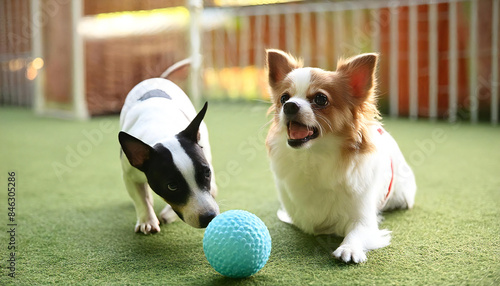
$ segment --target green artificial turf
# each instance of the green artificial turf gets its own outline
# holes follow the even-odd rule
[[[39,284],[86,285],[100,284],[123,285],[224,285],[230,282],[236,285],[445,285],[468,284],[499,285],[500,278],[500,129],[484,125],[455,124],[385,119],[385,127],[397,140],[416,174],[418,189],[415,209],[386,214],[381,227],[392,230],[392,244],[385,248],[370,252],[366,263],[359,265],[347,265],[332,258],[329,254],[341,243],[341,238],[329,236],[310,236],[277,220],[275,213],[279,205],[263,142],[267,130],[266,105],[261,103],[225,103],[211,102],[206,119],[210,132],[216,177],[220,186],[218,200],[221,210],[242,209],[255,213],[267,224],[272,237],[272,253],[266,266],[253,277],[237,280],[223,277],[214,271],[205,259],[202,248],[203,230],[192,228],[180,221],[163,227],[160,233],[148,236],[134,233],[135,211],[122,182],[117,138],[118,116],[101,117],[85,122],[67,121],[37,117],[27,110],[7,108],[0,108],[0,285],[35,285]],[[11,170],[16,173],[15,239],[16,253],[15,278],[8,277],[10,231],[7,200],[8,174]],[[158,199],[155,207],[159,212],[164,204]]]

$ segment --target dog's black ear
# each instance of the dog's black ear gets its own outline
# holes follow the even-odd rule
[[[186,138],[190,140],[196,144],[199,140],[199,127],[206,113],[208,106],[208,102],[206,102],[203,107],[186,129],[179,133],[179,136]]]
[[[118,138],[119,136],[119,141],[123,150],[131,165],[140,170],[144,172],[146,168],[151,155],[155,150],[147,144],[136,138],[124,132],[120,132]]]

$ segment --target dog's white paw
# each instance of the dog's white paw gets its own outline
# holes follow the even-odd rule
[[[277,212],[277,215],[279,219],[283,222],[290,224],[293,224],[293,222],[291,218],[287,212],[283,209],[279,209]]]
[[[365,251],[361,248],[359,247],[355,247],[351,245],[342,245],[336,249],[333,253],[334,257],[335,257],[347,263],[349,262],[360,263],[366,262],[367,258]]]
[[[166,224],[168,224],[174,222],[178,217],[177,215],[170,205],[167,204],[165,208],[161,211],[160,216],[161,223]]]
[[[138,220],[138,221],[135,227],[135,232],[141,232],[145,234],[148,234],[160,232],[160,224],[159,220],[155,217],[144,221]]]

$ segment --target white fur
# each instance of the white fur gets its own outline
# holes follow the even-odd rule
[[[286,102],[292,102],[296,104],[296,105],[300,107],[301,111],[297,117],[297,120],[304,124],[308,126],[319,126],[317,121],[316,120],[315,116],[310,104],[307,100],[295,96],[290,99]],[[280,114],[280,118],[282,122],[286,122],[285,115],[282,111]],[[308,143],[306,143],[305,146],[308,146]]]
[[[381,126],[375,125],[370,127],[376,151],[367,155],[354,155],[353,159],[344,165],[340,164],[341,160],[340,147],[342,141],[329,132],[307,143],[307,148],[293,149],[287,145],[286,125],[281,121],[277,133],[268,143],[271,165],[282,206],[277,216],[284,222],[292,223],[308,234],[334,234],[345,237],[338,249],[333,252],[334,256],[346,262],[360,263],[366,261],[366,251],[384,247],[390,244],[390,231],[378,229],[378,215],[380,211],[395,208],[409,208],[413,206],[416,187],[414,176],[394,140],[386,131],[382,135],[376,130]],[[393,164],[394,172],[393,186],[387,201],[385,199],[392,176],[391,159]]]
[[[311,72],[312,68],[302,68],[300,69],[296,69],[290,72],[287,76],[293,83],[294,91],[293,93],[295,98],[297,98],[306,99],[307,91],[309,87],[311,80]]]
[[[176,166],[183,176],[192,192],[188,201],[185,206],[182,207],[182,212],[184,216],[184,221],[190,225],[196,226],[199,222],[199,214],[204,213],[210,209],[218,209],[218,206],[210,194],[199,189],[196,182],[194,165],[192,159],[186,154],[179,141],[172,138],[168,139],[168,140],[161,142],[172,154],[173,160]],[[170,214],[162,214],[166,216]]]
[[[135,86],[128,94],[120,115],[121,130],[137,138],[151,146],[157,143],[167,144],[172,154],[177,167],[191,185],[195,185],[191,159],[187,156],[174,136],[184,130],[197,114],[187,95],[176,85],[168,80],[160,78],[152,78],[144,81]],[[153,208],[153,199],[145,174],[132,166],[124,154],[121,159],[124,181],[128,192],[134,202],[137,214],[137,223],[135,227],[136,232],[140,231],[146,234],[160,231],[159,222]],[[213,172],[211,154],[207,127],[203,121],[199,128],[200,138],[199,145],[203,147],[205,157]],[[137,100],[152,89],[160,89],[169,95],[172,99],[158,98],[152,98],[142,101]],[[196,226],[195,213],[198,209],[188,203],[184,208],[184,217],[187,223]],[[168,204],[160,214],[161,219],[168,224],[178,217]],[[217,204],[213,198],[204,197],[206,204],[218,210]],[[212,176],[211,187],[211,193],[215,194],[217,190],[214,176]],[[194,196],[201,202],[196,194],[198,190],[194,189]]]
[[[195,177],[195,171],[193,162],[182,147],[179,141],[174,138],[170,138],[162,143],[172,154],[173,159],[174,163],[181,173],[188,184],[189,188],[193,190],[199,189],[198,188]]]

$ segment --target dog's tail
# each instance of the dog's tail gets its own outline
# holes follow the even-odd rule
[[[171,76],[175,73],[179,71],[183,70],[187,68],[191,65],[191,58],[187,58],[185,59],[180,61],[176,63],[171,66],[161,74],[160,78],[170,79]]]

